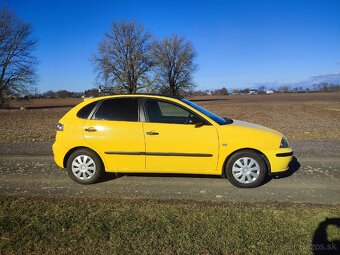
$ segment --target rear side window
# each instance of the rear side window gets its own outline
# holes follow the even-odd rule
[[[109,99],[102,102],[97,111],[95,114],[94,119],[101,120],[124,121],[132,121],[137,122],[138,120],[138,99],[136,98],[119,98],[117,99]]]
[[[87,119],[95,106],[98,102],[99,101],[94,101],[96,102],[93,102],[89,104],[88,104],[79,110],[77,114],[77,117],[85,119]]]

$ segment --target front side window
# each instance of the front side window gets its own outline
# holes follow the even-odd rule
[[[123,121],[128,121],[137,122],[138,120],[138,99],[136,98],[117,98],[115,99],[109,99],[105,100],[102,102],[94,116],[94,119],[99,120]]]
[[[184,108],[178,105],[168,102],[159,100],[151,99],[145,99],[145,106],[147,117],[149,122],[159,123],[182,124],[195,124],[199,123],[204,122],[200,117]]]
[[[233,123],[233,120],[228,118],[223,118],[215,114],[200,106],[186,99],[181,99],[181,101],[185,103],[202,113],[216,122],[220,125],[224,125]]]

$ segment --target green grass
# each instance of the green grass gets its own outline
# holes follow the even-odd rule
[[[285,204],[212,204],[193,202],[163,202],[118,200],[101,200],[20,198],[0,197],[0,254],[157,254],[309,254],[314,232],[326,217],[340,218],[340,206],[320,206]],[[340,239],[339,228],[328,227],[329,239]]]

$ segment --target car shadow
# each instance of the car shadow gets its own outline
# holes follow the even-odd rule
[[[296,157],[294,156],[292,160],[289,165],[289,169],[286,171],[282,173],[275,174],[269,175],[267,177],[261,185],[262,186],[269,182],[273,179],[279,179],[286,178],[292,175],[299,170],[301,166]]]
[[[189,174],[185,174],[153,173],[114,173],[106,172],[97,183],[100,183],[109,181],[120,178],[124,176],[145,177],[171,177],[190,178],[194,178],[207,179],[205,178],[214,179],[221,179],[221,175],[207,175]],[[290,176],[296,172],[300,167],[300,165],[296,157],[293,157],[293,158],[289,165],[289,170],[281,174],[273,175],[269,175],[260,186],[263,186],[274,178],[275,179],[285,178]]]
[[[316,230],[315,230],[312,241],[311,250],[312,251],[314,255],[321,255],[340,254],[340,234],[337,238],[339,239],[334,240],[329,240],[328,234],[327,231],[328,226],[334,226],[338,228],[340,231],[340,218],[326,218],[325,221],[321,222]]]
[[[205,178],[212,179],[221,179],[221,175],[208,175],[188,174],[175,174],[163,173],[165,174],[159,173],[112,173],[106,172],[97,183],[105,182],[117,179],[125,176],[140,177],[170,177],[189,178],[194,178],[207,179]]]

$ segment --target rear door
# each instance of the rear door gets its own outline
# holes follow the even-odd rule
[[[146,148],[146,170],[150,172],[194,173],[210,174],[216,171],[218,156],[218,134],[216,128],[200,117],[193,112],[176,103],[165,100],[161,100],[150,98],[144,98],[144,107],[146,122],[143,123],[145,136]]]
[[[91,118],[86,121],[83,127],[84,136],[87,142],[93,148],[103,157],[106,165],[106,171],[145,172],[145,146],[143,128],[142,124],[139,120],[138,107],[138,98],[124,97],[122,98],[112,98],[103,100]]]

